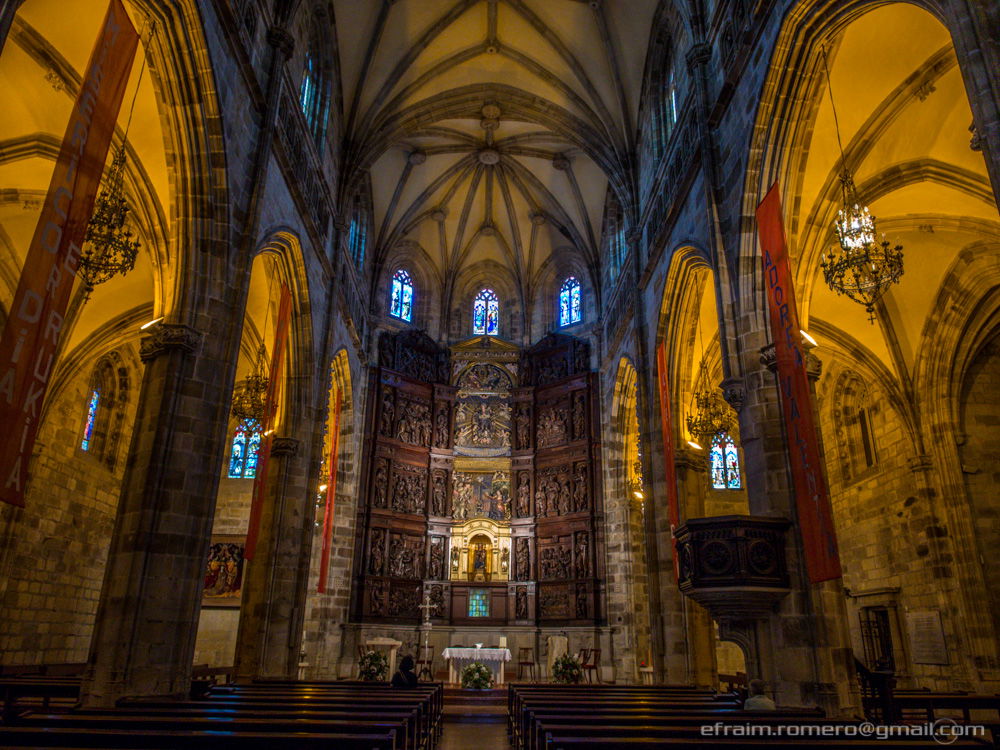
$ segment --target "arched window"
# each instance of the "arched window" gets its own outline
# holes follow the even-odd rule
[[[581,289],[581,284],[576,278],[571,276],[565,280],[561,288],[559,298],[559,316],[560,326],[564,327],[580,322],[582,318]]]
[[[355,214],[352,218],[349,230],[348,243],[349,252],[357,268],[362,268],[365,260],[367,233],[367,227],[359,207],[356,207]]]
[[[129,394],[129,380],[127,367],[119,353],[112,351],[101,358],[94,367],[86,394],[86,403],[80,449],[104,464],[106,468],[113,471],[116,467],[120,440],[123,431]]]
[[[92,390],[91,397],[88,406],[88,410],[85,423],[83,438],[81,444],[81,448],[84,452],[89,450],[91,441],[93,439],[94,429],[99,403],[99,390]]]
[[[473,319],[473,334],[494,336],[498,334],[499,312],[499,304],[498,297],[492,289],[487,288],[480,291],[474,300]]]
[[[254,478],[256,474],[258,456],[261,440],[259,425],[255,422],[238,424],[233,438],[228,473],[229,478]]]
[[[321,53],[323,49],[323,40],[318,31],[322,24],[319,18],[314,18],[313,30],[304,59],[302,78],[300,86],[300,106],[317,148],[321,151],[326,132],[329,108],[331,82],[328,67]]]
[[[712,488],[717,489],[727,489],[738,490],[742,488],[738,452],[732,437],[726,432],[715,434],[712,440],[710,453],[711,475]]]
[[[392,278],[389,311],[392,316],[408,322],[412,322],[412,311],[413,289],[410,275],[405,270],[401,269],[396,271]]]

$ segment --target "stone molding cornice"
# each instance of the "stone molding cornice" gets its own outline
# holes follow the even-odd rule
[[[268,44],[282,54],[286,61],[290,59],[294,51],[295,43],[295,39],[286,29],[277,26],[273,26],[268,29],[266,37]]]
[[[301,442],[298,439],[285,437],[276,437],[271,440],[270,455],[274,456],[294,457],[298,453]]]
[[[188,353],[196,353],[200,350],[203,334],[195,329],[185,325],[158,323],[149,329],[149,333],[140,340],[140,359],[146,363],[164,354],[177,350]]]

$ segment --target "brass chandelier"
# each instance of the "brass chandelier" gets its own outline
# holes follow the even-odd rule
[[[95,286],[108,281],[118,274],[124,275],[134,268],[140,244],[126,224],[130,210],[124,190],[124,178],[126,162],[126,144],[138,94],[146,64],[144,56],[123,135],[122,145],[115,150],[110,168],[105,176],[103,186],[95,202],[93,212],[87,226],[78,272],[84,284],[85,296],[89,297]],[[154,27],[150,24],[149,31],[150,36]]]
[[[95,203],[94,213],[88,223],[78,272],[84,283],[88,295],[96,285],[106,282],[118,274],[125,274],[134,268],[140,243],[126,226],[129,210],[124,191],[124,172],[126,160],[126,151],[124,143],[116,151],[104,185]]]
[[[875,321],[875,306],[892,284],[897,283],[903,272],[902,245],[893,245],[883,236],[878,240],[876,218],[860,201],[851,171],[847,168],[830,81],[826,51],[824,47],[823,60],[842,164],[846,166],[840,176],[842,191],[842,206],[834,223],[838,244],[822,257],[821,266],[827,285],[839,295],[845,295],[865,307],[870,323]]]
[[[232,415],[248,430],[264,423],[266,398],[269,385],[269,380],[266,348],[261,344],[253,371],[242,383],[238,383],[234,391],[231,411]]]
[[[706,388],[696,392],[694,397],[695,407],[692,414],[687,415],[686,424],[689,432],[693,435],[704,438],[729,431],[732,422],[729,407],[722,398],[721,394],[715,393]]]
[[[694,398],[694,407],[692,411],[686,418],[686,423],[689,433],[700,438],[709,438],[717,434],[729,431],[732,423],[731,411],[728,405],[722,398],[721,393],[710,388],[708,370],[705,359],[705,351],[702,345],[702,354],[697,382],[702,384],[701,388],[695,391]],[[699,342],[701,335],[701,331],[699,326]]]

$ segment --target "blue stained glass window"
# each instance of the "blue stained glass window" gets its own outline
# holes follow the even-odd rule
[[[84,435],[81,444],[81,449],[88,452],[93,434],[95,422],[99,401],[99,392],[94,390],[89,401],[87,417],[85,424]]]
[[[469,593],[469,598],[468,617],[489,617],[489,591],[484,589],[472,589]]]
[[[325,94],[324,88],[328,86],[323,79],[317,59],[311,51],[306,54],[302,82],[300,88],[300,107],[306,119],[309,129],[313,134],[317,147],[321,148],[322,140],[325,135],[328,116],[328,98]]]
[[[492,289],[486,288],[477,295],[474,302],[473,319],[473,334],[494,336],[498,334],[499,312],[499,304],[498,297]]]
[[[412,307],[413,289],[410,275],[404,270],[400,269],[393,275],[390,300],[390,315],[408,322],[412,321]]]
[[[719,433],[713,437],[710,452],[711,481],[713,489],[741,489],[741,480],[738,451],[729,433]]]
[[[348,243],[349,251],[355,263],[356,267],[361,268],[364,263],[366,251],[366,243],[367,235],[366,226],[361,218],[356,216],[351,221],[348,238]]]
[[[261,435],[258,424],[254,422],[247,425],[239,425],[233,437],[228,474],[229,478],[254,478],[256,474],[258,455],[261,439]]]
[[[560,326],[566,326],[581,322],[582,317],[581,300],[581,284],[575,277],[568,277],[561,287],[559,299],[560,321]]]

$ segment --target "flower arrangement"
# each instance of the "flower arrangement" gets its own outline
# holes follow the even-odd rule
[[[573,656],[569,654],[565,654],[555,659],[553,666],[553,678],[556,683],[569,684],[575,684],[581,681],[583,674],[582,668],[580,662]]]
[[[388,660],[385,654],[379,651],[369,650],[362,657],[359,664],[360,670],[360,678],[365,681],[385,681],[388,674]]]
[[[463,688],[478,689],[487,689],[493,686],[493,676],[490,670],[482,663],[477,661],[471,663],[464,668],[461,674],[461,683]]]

